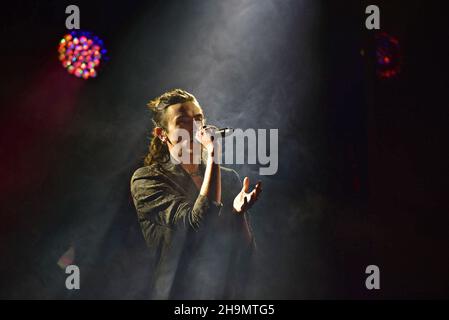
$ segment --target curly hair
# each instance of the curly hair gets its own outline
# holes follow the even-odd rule
[[[154,126],[160,127],[167,131],[167,124],[166,113],[167,107],[174,104],[187,102],[189,101],[193,101],[197,102],[196,97],[192,94],[182,89],[177,88],[168,91],[150,101],[147,106],[153,114],[152,121]],[[147,166],[157,162],[167,162],[170,158],[167,145],[162,142],[153,132],[153,136],[150,142],[148,153],[144,159],[144,165]]]

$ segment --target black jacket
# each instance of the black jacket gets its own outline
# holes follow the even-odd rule
[[[242,183],[236,171],[221,166],[222,192],[222,206],[199,194],[199,190],[187,172],[179,165],[169,161],[139,168],[134,173],[131,179],[131,192],[139,221],[146,243],[154,253],[156,262],[151,299],[229,299],[244,298],[244,288],[247,281],[252,253],[256,247],[248,220],[248,214],[237,214],[232,210],[234,197],[241,191]],[[205,167],[201,165],[203,175]]]

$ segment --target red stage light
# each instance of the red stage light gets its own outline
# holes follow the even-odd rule
[[[398,40],[384,32],[376,35],[376,43],[377,75],[381,78],[391,78],[395,76],[400,72],[401,68],[401,54]]]

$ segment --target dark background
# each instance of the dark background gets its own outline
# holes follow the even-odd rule
[[[168,89],[182,87],[196,95],[210,123],[238,128],[279,128],[279,172],[273,176],[258,176],[258,165],[231,165],[243,176],[264,181],[264,194],[251,214],[260,252],[247,297],[255,299],[448,298],[449,278],[447,180],[448,147],[447,46],[448,23],[440,3],[435,1],[269,1],[195,1],[94,1],[18,1],[2,4],[0,26],[1,63],[0,194],[0,297],[4,299],[98,298],[139,299],[147,298],[151,258],[144,244],[129,192],[129,181],[133,171],[142,165],[151,126],[145,103]],[[95,79],[84,81],[68,74],[57,60],[57,45],[65,31],[65,7],[71,3],[81,7],[81,28],[92,31],[104,40],[110,60]],[[381,30],[398,38],[401,48],[401,73],[395,78],[382,80],[375,76],[374,31],[365,30],[365,6],[375,4],[381,8]],[[81,269],[81,291],[67,291],[64,285],[66,274],[56,265],[59,258],[71,245],[75,250],[75,262]],[[371,264],[380,266],[382,289],[370,291],[365,288],[365,267]]]

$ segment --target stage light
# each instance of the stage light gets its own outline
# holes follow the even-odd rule
[[[65,35],[60,41],[58,51],[60,60],[64,68],[66,68],[68,72],[80,78],[87,79],[96,77],[99,68],[107,58],[105,55],[107,50],[104,48],[103,41],[91,33],[86,31],[81,31],[77,30]]]
[[[377,63],[376,67],[377,71],[377,75],[381,78],[391,78],[395,76],[400,72],[401,62],[401,56],[400,51],[399,42],[395,37],[391,36],[384,32],[376,35],[376,59]]]

